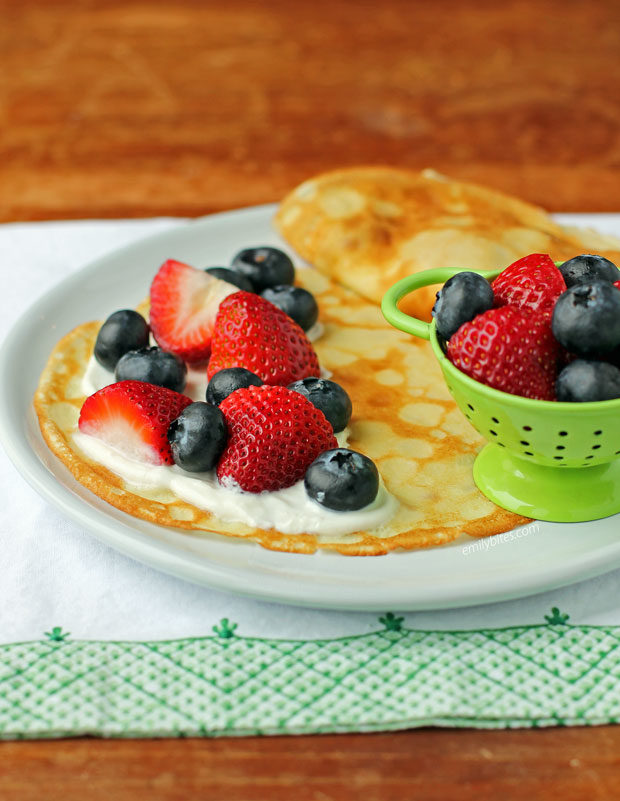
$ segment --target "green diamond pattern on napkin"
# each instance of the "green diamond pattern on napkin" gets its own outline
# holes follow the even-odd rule
[[[221,620],[210,637],[154,642],[74,642],[61,627],[53,627],[41,641],[0,646],[0,736],[7,738],[49,737],[88,734],[107,736],[202,736],[391,730],[426,725],[496,727],[612,723],[620,717],[620,698],[617,689],[620,672],[620,627],[570,626],[566,616],[554,609],[544,625],[466,631],[423,631],[404,628],[402,619],[390,613],[380,618],[383,629],[370,634],[327,640],[285,640],[242,637],[228,619]]]

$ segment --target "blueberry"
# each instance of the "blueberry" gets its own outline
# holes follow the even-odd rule
[[[611,352],[620,345],[620,292],[610,283],[599,280],[575,285],[562,294],[556,302],[552,317],[552,331],[557,341],[571,352],[584,357]]]
[[[168,388],[177,392],[183,392],[186,383],[187,367],[184,361],[177,355],[167,352],[155,346],[130,351],[120,358],[116,366],[115,377],[117,381],[128,380],[137,380]]]
[[[218,406],[229,395],[236,390],[242,388],[246,388],[250,386],[260,386],[264,383],[257,375],[246,369],[241,367],[232,367],[223,369],[214,374],[207,385],[206,398],[208,403]]]
[[[95,343],[94,354],[97,361],[108,370],[113,372],[119,359],[128,351],[145,347],[149,341],[149,326],[143,317],[138,313],[132,310],[119,310],[109,316],[100,329]]]
[[[305,289],[288,285],[278,285],[266,289],[260,293],[262,297],[274,304],[290,317],[305,331],[309,330],[317,321],[319,312],[317,303],[313,295]]]
[[[606,281],[612,283],[620,279],[620,271],[614,263],[605,258],[598,255],[583,254],[567,261],[562,264],[558,268],[562,274],[567,287],[569,288],[578,284],[589,282],[596,280]]]
[[[494,293],[488,281],[478,274],[470,271],[459,273],[448,279],[436,296],[436,301],[432,310],[432,315],[435,319],[437,332],[448,341],[462,324],[471,320],[478,315],[492,308],[494,300]]]
[[[178,418],[173,421],[169,427],[167,435],[175,464],[190,472],[204,472],[214,468],[226,444],[227,438],[227,428],[224,416],[216,406],[203,402],[194,402],[186,407]]]
[[[565,367],[560,373],[556,382],[556,395],[558,401],[580,402],[599,401],[620,398],[620,369],[606,362],[577,359]]]
[[[352,405],[350,397],[344,389],[337,383],[323,378],[308,377],[289,384],[288,389],[298,392],[308,399],[311,403],[323,413],[331,425],[335,433],[342,431],[347,425],[352,413]]]
[[[282,251],[274,247],[264,246],[253,248],[245,249],[236,254],[232,262],[232,269],[240,273],[251,282],[256,292],[261,292],[266,288],[284,284],[293,284],[295,272],[291,259]]]
[[[318,503],[330,509],[338,511],[353,511],[365,507],[375,499],[379,488],[379,475],[375,464],[367,457],[357,452],[342,447],[326,451],[319,455],[309,467],[305,474],[304,483],[307,494]]]
[[[211,267],[204,270],[206,272],[221,280],[223,280],[237,287],[241,290],[254,293],[254,288],[251,282],[239,272],[225,267]]]

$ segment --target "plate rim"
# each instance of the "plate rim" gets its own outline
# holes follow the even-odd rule
[[[371,597],[359,598],[344,588],[338,592],[327,592],[324,583],[308,587],[300,583],[297,577],[276,580],[271,575],[271,585],[258,582],[248,587],[248,568],[233,568],[201,558],[198,563],[191,553],[180,551],[171,544],[150,538],[130,524],[135,518],[116,510],[125,519],[121,522],[93,507],[57,478],[41,460],[28,440],[25,426],[15,430],[9,425],[7,374],[31,318],[44,311],[71,283],[83,280],[110,262],[170,238],[172,231],[181,233],[230,221],[234,223],[252,216],[267,223],[278,204],[269,203],[221,212],[189,220],[180,219],[177,226],[145,236],[107,253],[71,272],[36,299],[13,324],[0,347],[0,439],[10,460],[21,475],[38,494],[102,542],[131,558],[163,572],[191,582],[265,601],[317,608],[365,611],[383,611],[388,608],[408,611],[458,608],[524,597],[587,579],[620,567],[620,542],[599,548],[593,553],[568,559],[541,574],[535,570],[519,582],[487,581],[464,590],[428,594],[422,598],[387,587],[380,591],[375,587]],[[419,554],[442,551],[445,546],[433,549],[391,554],[373,559],[415,558]],[[283,558],[325,559],[321,551],[311,555],[279,554],[273,558],[277,561]],[[333,556],[351,563],[372,558],[338,555]],[[235,541],[235,547],[261,549],[255,543]],[[31,407],[22,418],[25,425],[28,414],[35,414]],[[51,456],[58,466],[66,469],[56,456]],[[231,540],[215,533],[218,538]]]

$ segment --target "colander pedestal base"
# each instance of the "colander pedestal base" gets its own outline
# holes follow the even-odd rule
[[[598,519],[620,512],[620,460],[590,467],[577,468],[544,466],[519,457],[492,443],[485,446],[476,459],[473,470],[475,483],[485,496],[498,505],[510,511],[529,517],[552,522],[578,522]]]

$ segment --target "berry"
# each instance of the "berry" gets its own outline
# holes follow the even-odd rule
[[[606,362],[577,359],[564,368],[559,374],[556,384],[557,401],[581,402],[598,401],[620,398],[620,369]]]
[[[455,333],[462,324],[473,319],[477,315],[491,308],[494,302],[494,294],[489,282],[477,273],[467,271],[459,273],[448,279],[436,296],[436,301],[432,310],[432,315],[435,319],[437,332],[447,340]]]
[[[576,284],[561,295],[556,304],[552,319],[552,331],[558,342],[571,352],[583,357],[608,353],[620,345],[620,294],[610,282],[593,281],[588,283]]]
[[[250,292],[255,292],[252,283],[240,273],[229,268],[223,267],[212,267],[205,269],[205,272],[217,278],[235,286],[239,289]]]
[[[304,484],[307,494],[319,504],[335,511],[353,511],[363,508],[375,500],[379,486],[379,476],[375,464],[367,457],[357,452],[342,447],[322,452],[309,467],[304,478]]]
[[[82,407],[78,423],[80,432],[96,437],[132,459],[153,464],[174,464],[167,436],[169,425],[192,402],[190,398],[166,388],[139,381],[122,381],[107,386],[87,398]]]
[[[513,306],[506,306],[487,311],[461,326],[447,344],[448,357],[457,368],[476,380],[502,391],[531,398],[549,400],[554,400],[554,386],[559,348],[553,336],[548,322],[534,317],[526,311]]]
[[[347,425],[352,413],[352,405],[350,397],[342,387],[335,382],[321,378],[310,377],[291,383],[288,388],[301,394],[305,397],[315,406],[321,410],[333,428],[334,434],[342,431]]]
[[[162,265],[151,284],[150,297],[150,317],[153,334],[159,345],[165,350],[176,354],[189,364],[204,362],[209,358],[214,321],[220,302],[227,296],[235,292],[235,287],[204,272],[177,261],[169,260]]]
[[[237,485],[244,491],[256,493],[283,489],[302,479],[308,467],[320,453],[337,445],[330,425],[323,414],[300,394],[281,386],[264,386],[240,389],[228,396],[219,407],[226,419],[229,433],[228,443],[217,466],[217,477],[224,486]]]
[[[557,298],[567,289],[561,273],[547,254],[532,254],[516,261],[501,272],[491,284],[495,297],[495,306],[513,305],[528,310],[535,310],[541,318],[550,318]]]
[[[318,376],[320,372],[318,358],[303,330],[283,312],[268,301],[257,295],[241,291],[226,298],[220,305],[214,327],[211,358],[208,367],[208,378],[211,379],[216,372],[229,367],[244,367],[258,376],[267,384],[284,385],[309,376]]]
[[[177,355],[162,350],[158,347],[147,347],[137,350],[128,351],[117,363],[115,373],[116,381],[131,380],[141,381],[160,386],[166,387],[177,392],[183,392],[186,383],[187,367],[183,360]]]
[[[205,472],[214,468],[225,446],[227,438],[227,426],[223,415],[217,407],[204,402],[194,402],[187,406],[169,426],[167,437],[175,464],[189,472]]]
[[[119,359],[127,352],[148,345],[149,339],[149,327],[146,321],[138,312],[131,310],[121,310],[115,312],[107,318],[99,331],[94,348],[94,355],[97,361],[108,370],[113,372]]]
[[[620,290],[620,280],[613,282],[613,286],[618,289]]]
[[[261,292],[268,287],[285,284],[293,284],[295,273],[292,261],[286,253],[274,247],[263,246],[241,250],[236,254],[232,262],[232,269],[238,272],[245,277],[250,280],[256,292]]]
[[[206,399],[208,403],[218,406],[229,395],[236,390],[242,388],[246,388],[250,386],[260,386],[264,383],[257,375],[246,369],[241,367],[233,367],[221,370],[213,375],[208,384],[206,392]]]
[[[313,295],[305,289],[288,285],[280,285],[268,288],[261,292],[261,296],[278,307],[296,322],[304,331],[308,331],[317,321],[319,312],[317,303]]]
[[[594,280],[613,282],[620,280],[620,271],[614,263],[603,257],[597,255],[583,254],[567,261],[559,265],[559,269],[563,276],[567,288],[583,283],[588,283]]]

